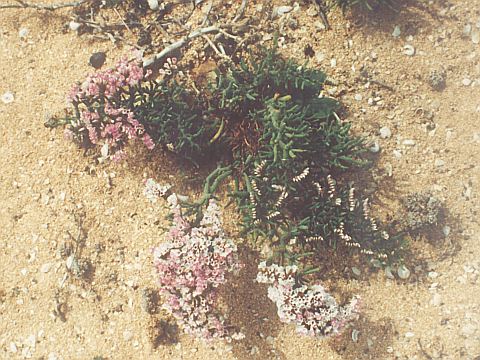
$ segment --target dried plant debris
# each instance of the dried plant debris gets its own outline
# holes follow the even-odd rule
[[[437,225],[442,219],[443,212],[442,209],[442,202],[428,191],[426,192],[416,192],[409,195],[403,200],[404,205],[406,209],[406,215],[404,219],[404,226],[409,230],[413,232],[417,232]]]
[[[430,72],[430,73],[428,77],[428,82],[432,89],[438,91],[443,91],[446,86],[446,72],[443,70],[439,69],[435,69]]]

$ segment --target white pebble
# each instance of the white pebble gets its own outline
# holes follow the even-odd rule
[[[471,39],[474,44],[479,44],[480,42],[480,31],[476,30],[475,30],[473,31],[472,31],[471,35]]]
[[[356,101],[361,101],[363,98],[364,97],[360,94],[356,94],[355,93],[354,98]]]
[[[462,84],[465,86],[470,86],[472,82],[471,79],[467,78],[465,78],[462,80]]]
[[[412,332],[406,332],[405,335],[405,337],[410,338],[414,337],[416,335]]]
[[[392,135],[390,128],[385,126],[380,129],[380,137],[384,139],[391,137],[391,133]]]
[[[448,237],[451,231],[451,230],[450,226],[446,225],[445,227],[444,225],[443,232],[444,236],[447,237]]]
[[[9,348],[12,353],[16,353],[18,350],[16,344],[13,342],[11,342],[9,346]]]
[[[322,62],[325,58],[325,54],[323,52],[319,51],[318,51],[315,53],[315,57],[318,62]]]
[[[81,24],[77,22],[73,21],[72,21],[69,23],[69,27],[71,31],[76,31],[80,28]]]
[[[399,26],[397,24],[394,28],[393,33],[392,31],[392,36],[396,38],[398,38],[401,34],[401,30]]]
[[[50,263],[46,263],[41,266],[40,270],[42,273],[46,273],[50,271],[51,267],[51,264]]]
[[[370,152],[374,153],[378,153],[380,150],[380,146],[378,142],[376,140],[369,148]]]
[[[413,146],[415,145],[415,141],[411,139],[407,139],[403,141],[403,145],[408,146]]]
[[[440,306],[442,302],[442,299],[440,294],[436,293],[435,293],[432,298],[431,303],[434,306]]]
[[[128,341],[132,339],[133,335],[133,333],[131,331],[127,330],[126,329],[123,333],[123,337],[125,341]]]
[[[333,68],[337,66],[337,60],[334,58],[333,57],[330,61],[330,66]]]
[[[159,6],[158,0],[148,0],[148,4],[150,9],[155,11],[156,10],[160,7]]]
[[[411,45],[408,44],[404,46],[404,54],[408,56],[412,56],[415,55],[415,48]]]
[[[438,167],[443,167],[445,165],[445,161],[441,159],[436,159],[435,162],[435,166]]]
[[[14,97],[13,93],[9,92],[6,92],[2,95],[1,99],[3,103],[8,104],[13,102],[14,101]]]
[[[21,28],[18,33],[20,38],[25,39],[27,37],[29,30],[25,28]]]
[[[400,265],[397,271],[398,276],[402,279],[408,279],[410,276],[410,270],[404,265]]]

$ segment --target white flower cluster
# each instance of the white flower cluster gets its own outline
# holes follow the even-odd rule
[[[266,262],[259,263],[259,271],[257,275],[257,282],[269,284],[268,293],[268,297],[276,304],[278,316],[282,322],[295,324],[298,332],[302,334],[317,337],[325,337],[339,334],[348,323],[358,317],[359,297],[355,296],[346,306],[339,306],[333,296],[326,292],[323,286],[319,284],[311,285],[307,285],[298,283],[297,266],[287,266],[285,267],[274,264],[267,266]]]
[[[144,195],[150,202],[155,203],[159,197],[161,197],[165,196],[172,186],[170,184],[162,185],[161,185],[156,182],[151,178],[149,178],[145,181],[144,185],[145,185],[144,191]]]

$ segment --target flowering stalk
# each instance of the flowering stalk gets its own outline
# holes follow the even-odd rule
[[[326,292],[323,286],[319,284],[310,285],[300,284],[298,270],[296,265],[286,267],[275,264],[267,266],[266,262],[259,263],[259,271],[257,275],[257,282],[269,284],[268,293],[268,297],[276,304],[278,316],[282,322],[295,324],[298,333],[315,337],[324,337],[338,335],[350,322],[358,317],[359,303],[359,297],[355,296],[346,306],[339,306],[333,296]]]
[[[238,271],[241,267],[237,254],[237,248],[231,239],[227,239],[222,227],[221,214],[218,205],[211,199],[198,226],[193,226],[187,219],[182,216],[177,195],[173,194],[167,198],[173,214],[173,222],[166,236],[166,241],[154,249],[154,262],[159,277],[160,293],[165,299],[164,308],[175,317],[186,332],[206,340],[221,338],[229,340],[242,338],[243,334],[231,332],[232,327],[226,324],[225,319],[216,308],[218,296],[218,287],[226,282],[226,274]]]

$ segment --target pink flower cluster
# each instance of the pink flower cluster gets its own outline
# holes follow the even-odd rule
[[[285,267],[274,264],[267,266],[266,262],[259,263],[259,271],[257,275],[257,282],[269,284],[268,293],[268,297],[276,304],[278,316],[282,322],[295,324],[298,333],[315,337],[323,337],[337,335],[343,330],[348,323],[358,317],[359,303],[359,297],[355,296],[346,306],[339,306],[336,301],[320,284],[310,285],[299,284],[297,280],[298,275],[296,266],[287,266]]]
[[[115,68],[97,72],[87,77],[86,81],[81,85],[74,85],[66,99],[74,106],[79,117],[76,122],[72,122],[65,132],[66,137],[71,138],[76,134],[80,135],[83,141],[88,139],[88,143],[92,145],[103,144],[102,151],[102,158],[109,158],[117,162],[126,157],[124,146],[132,139],[141,139],[146,147],[151,150],[155,145],[151,137],[146,133],[143,125],[136,119],[131,109],[118,105],[122,99],[122,95],[129,93],[128,87],[139,85],[140,81],[144,79],[143,70],[138,61],[130,62],[123,58]]]
[[[140,61],[130,61],[126,58],[122,58],[113,68],[97,72],[88,76],[86,80],[80,85],[75,85],[70,91],[67,96],[67,101],[71,103],[80,101],[94,97],[104,96],[108,98],[112,98],[118,95],[128,86],[134,86],[139,85],[144,78],[144,73]],[[145,76],[146,78],[149,74],[148,72]]]
[[[211,200],[199,225],[193,227],[181,214],[177,196],[173,194],[168,197],[174,216],[172,225],[166,237],[167,241],[154,249],[154,261],[159,277],[160,293],[165,299],[164,308],[174,316],[186,332],[206,340],[217,338],[223,338],[228,340],[243,338],[241,333],[232,333],[224,318],[220,315],[215,306],[217,302],[217,288],[226,282],[226,274],[237,271],[241,268],[237,255],[237,249],[232,240],[226,238],[221,226],[221,216],[219,208],[215,202]]]

